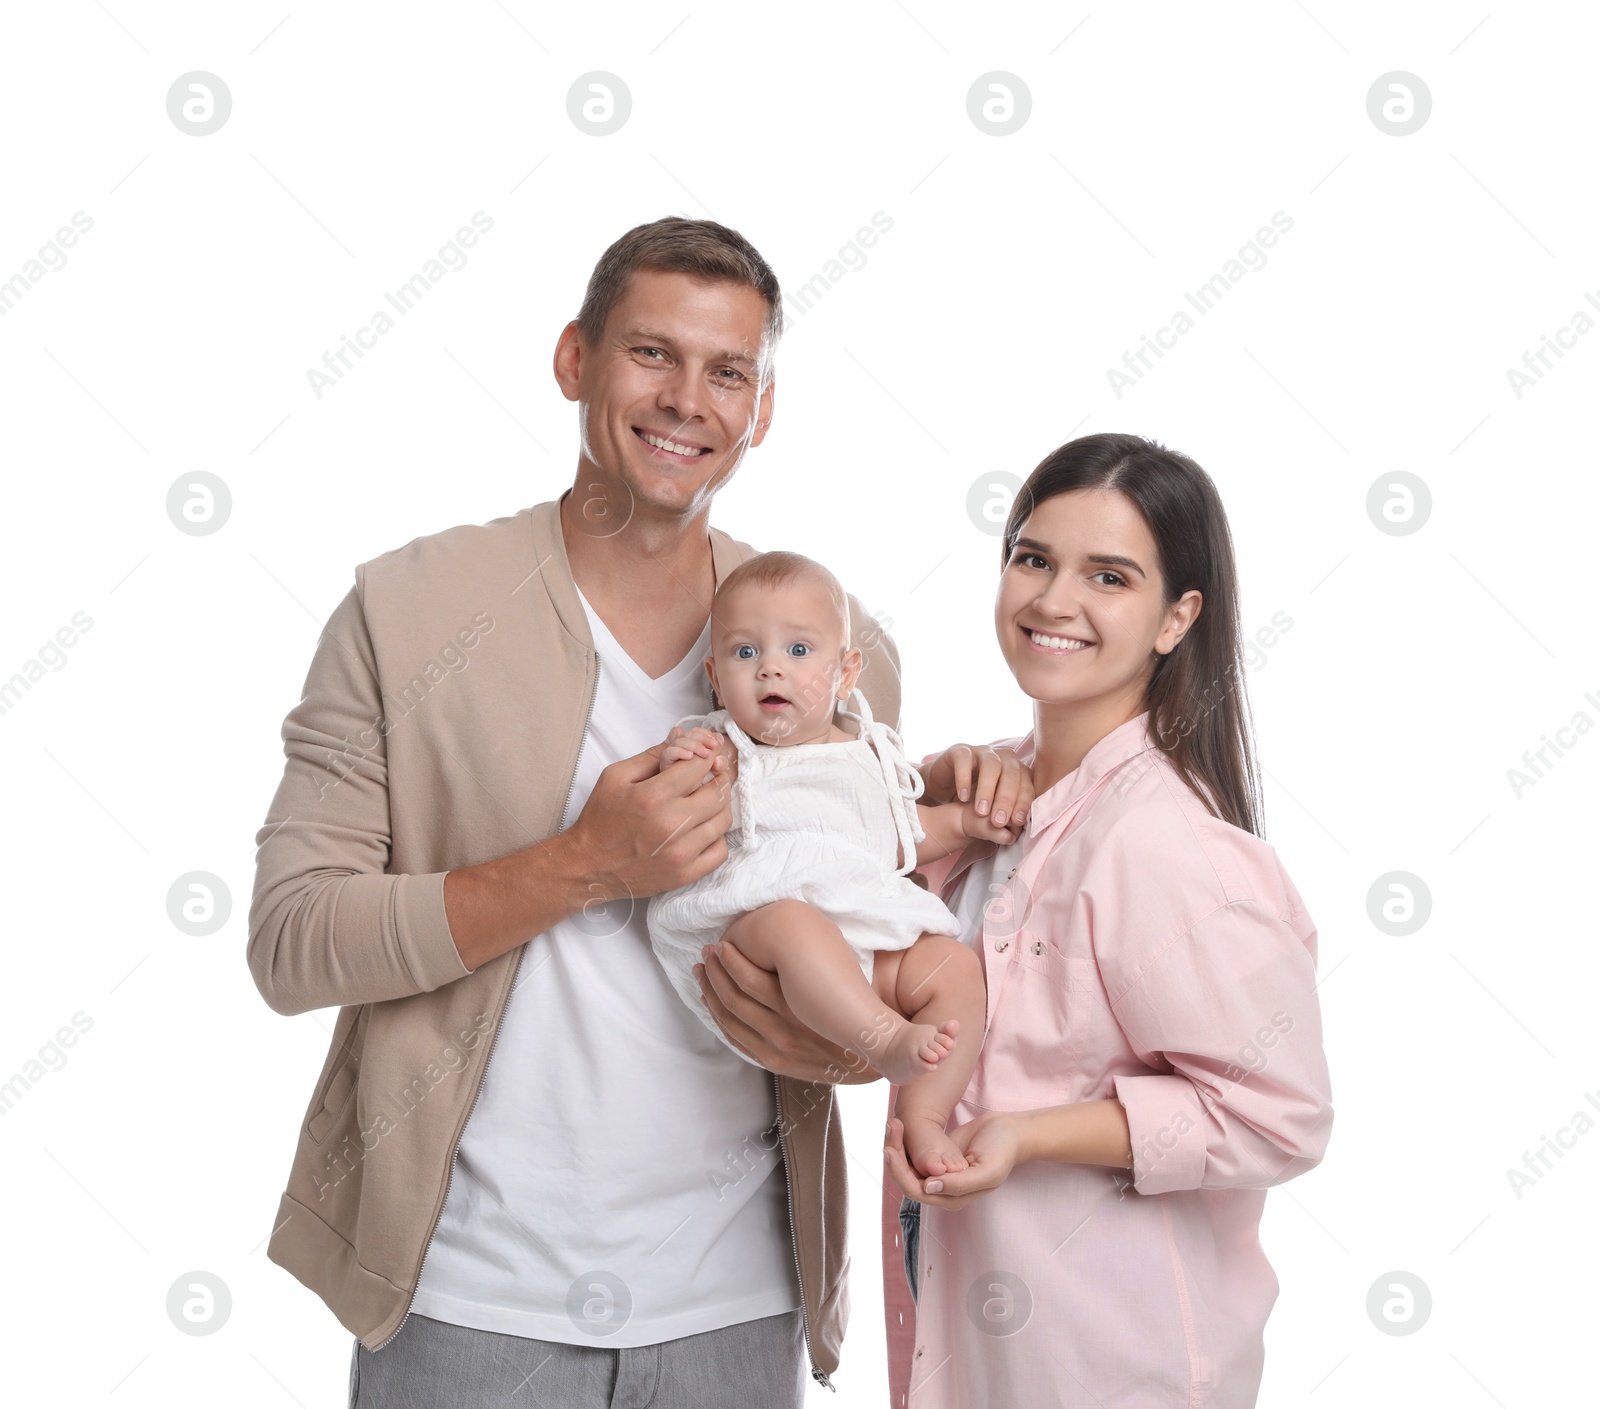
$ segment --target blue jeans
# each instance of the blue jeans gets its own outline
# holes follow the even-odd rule
[[[922,1204],[903,1195],[899,1216],[902,1233],[902,1248],[905,1273],[914,1303],[918,1294],[917,1259],[920,1242],[920,1227]]]
[[[530,1409],[548,1405],[580,1409],[801,1409],[807,1362],[799,1310],[643,1347],[617,1348],[551,1342],[466,1328],[412,1313],[397,1335],[376,1353],[355,1342],[350,1373],[350,1409]]]

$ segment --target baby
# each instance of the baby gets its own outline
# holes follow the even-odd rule
[[[938,898],[909,879],[908,872],[980,838],[1005,845],[1020,835],[1016,827],[997,827],[975,810],[980,798],[937,806],[918,805],[924,781],[905,759],[895,730],[875,720],[857,684],[863,655],[851,645],[847,598],[831,572],[800,554],[771,551],[742,563],[719,586],[712,604],[712,650],[705,664],[720,710],[680,721],[663,746],[660,765],[722,755],[734,769],[727,860],[700,880],[650,899],[646,915],[654,949],[681,997],[726,1042],[704,1005],[693,972],[704,946],[726,938],[758,966],[776,974],[790,1009],[811,1030],[859,1055],[901,1089],[896,1101],[909,1159],[926,1177],[967,1167],[945,1128],[975,1066],[986,1017],[985,979],[977,955],[958,940],[957,920]],[[861,703],[852,734],[834,724],[835,709],[853,696]]]

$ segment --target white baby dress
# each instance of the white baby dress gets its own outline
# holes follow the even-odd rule
[[[959,922],[939,898],[907,878],[916,865],[915,845],[924,835],[913,804],[923,791],[922,777],[907,763],[897,732],[875,719],[860,688],[852,691],[859,713],[841,707],[840,713],[858,722],[857,737],[848,741],[782,746],[755,743],[724,710],[681,720],[680,729],[707,728],[726,735],[738,751],[738,775],[733,789],[727,860],[697,882],[650,898],[646,918],[654,950],[681,998],[719,1038],[725,1039],[704,1004],[692,968],[702,961],[701,947],[719,940],[727,926],[740,915],[776,900],[797,899],[813,905],[839,927],[870,982],[875,951],[906,949],[925,932],[958,936]],[[903,850],[904,862],[896,867],[897,847]]]

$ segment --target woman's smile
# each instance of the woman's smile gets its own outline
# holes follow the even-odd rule
[[[1085,639],[1066,635],[1049,634],[1027,627],[1020,627],[1032,649],[1042,654],[1064,656],[1081,652],[1091,647],[1094,643]]]

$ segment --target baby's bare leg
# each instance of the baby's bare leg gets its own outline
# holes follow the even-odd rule
[[[907,950],[877,955],[874,984],[912,1023],[935,1024],[941,1032],[950,1029],[961,1037],[953,1052],[933,1070],[908,1082],[896,1096],[895,1114],[903,1122],[908,1160],[925,1177],[966,1169],[966,1161],[945,1131],[952,1112],[967,1086],[979,1054],[986,1017],[986,985],[981,965],[973,949],[948,936],[925,934]]]
[[[735,944],[748,959],[778,976],[787,1004],[801,1022],[828,1040],[860,1054],[875,1069],[900,1086],[934,1072],[952,1046],[954,1034],[943,1034],[934,1026],[909,1021],[894,1009],[892,997],[881,996],[863,975],[861,967],[838,926],[806,902],[787,900],[764,905],[737,918],[724,932],[723,939]]]

